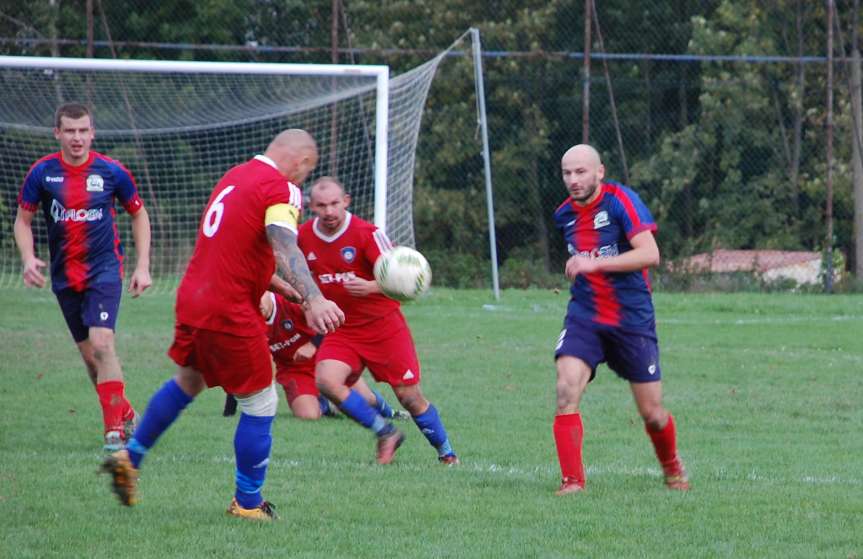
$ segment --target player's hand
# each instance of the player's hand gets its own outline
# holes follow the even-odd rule
[[[333,332],[345,321],[344,312],[333,302],[320,296],[309,299],[307,299],[303,305],[307,322],[317,334],[325,334]]]
[[[343,281],[343,285],[350,295],[362,297],[375,293],[380,293],[379,287],[376,281],[354,277],[347,280]]]
[[[148,269],[144,268],[136,268],[136,269],[132,276],[129,287],[129,291],[132,295],[133,298],[140,296],[144,291],[152,285],[152,280]]]
[[[314,356],[317,349],[311,342],[307,342],[307,343],[299,347],[294,354],[293,359],[296,362],[303,362],[311,360]]]
[[[565,275],[570,281],[574,281],[579,274],[587,274],[597,272],[599,268],[597,259],[578,255],[574,255],[567,260],[565,267]]]
[[[25,285],[29,287],[43,288],[46,284],[46,278],[42,272],[41,269],[46,267],[46,263],[42,260],[33,256],[32,258],[24,262],[22,274]]]
[[[271,277],[270,286],[271,290],[285,297],[288,301],[300,304],[303,302],[303,297],[292,285],[285,281],[275,274]]]

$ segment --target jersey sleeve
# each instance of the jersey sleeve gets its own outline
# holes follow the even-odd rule
[[[373,265],[381,254],[392,250],[393,246],[387,235],[382,230],[375,228],[372,232],[364,247],[364,255],[368,262],[369,262]]]
[[[41,166],[37,163],[32,166],[25,178],[19,193],[17,201],[19,206],[23,209],[28,211],[35,212],[38,208],[42,192],[42,182],[43,174]]]
[[[286,228],[297,234],[302,208],[302,193],[299,188],[289,182],[271,181],[264,190],[266,210],[265,219],[265,225],[277,225]]]
[[[118,162],[114,161],[114,177],[116,184],[115,191],[115,195],[127,213],[134,215],[143,208],[143,202],[138,194],[136,182],[130,171]]]
[[[649,210],[636,193],[630,190],[619,189],[614,195],[618,203],[616,204],[617,212],[617,217],[621,222],[627,239],[631,239],[636,235],[644,231],[649,231],[656,232],[657,226]]]

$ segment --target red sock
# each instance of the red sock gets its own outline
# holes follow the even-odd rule
[[[573,414],[559,415],[555,416],[553,430],[562,476],[566,480],[574,481],[583,487],[585,483],[585,475],[582,457],[583,426],[579,412]]]
[[[673,416],[669,414],[668,421],[664,428],[658,431],[653,431],[645,424],[646,431],[652,442],[658,459],[663,468],[674,466],[677,460],[676,439],[676,431]]]
[[[123,381],[119,380],[112,380],[97,384],[96,389],[102,409],[105,432],[112,431],[123,431],[125,419],[130,419],[134,412],[131,405],[125,397],[125,386]]]

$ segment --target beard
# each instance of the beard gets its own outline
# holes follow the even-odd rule
[[[590,186],[582,196],[577,196],[571,192],[571,196],[576,202],[583,203],[587,202],[594,195],[596,191],[599,186],[599,181]]]

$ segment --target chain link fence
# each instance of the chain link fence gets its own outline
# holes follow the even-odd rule
[[[855,133],[850,55],[861,20],[850,0],[836,5],[833,123],[835,146],[832,180],[832,239],[827,240],[827,121],[826,2],[736,0],[495,2],[480,6],[467,1],[307,2],[225,2],[222,11],[187,2],[139,0],[108,2],[94,1],[92,52],[100,57],[259,61],[385,63],[397,74],[435,56],[471,25],[481,29],[494,193],[497,248],[502,287],[563,287],[562,269],[567,253],[550,215],[566,196],[558,166],[563,151],[582,140],[586,92],[589,96],[589,140],[602,154],[609,177],[633,186],[654,213],[663,263],[653,279],[660,289],[751,289],[794,288],[821,289],[830,246],[838,288],[854,287],[853,270],[861,268],[854,251],[863,241],[855,227],[855,201],[852,162]],[[431,90],[418,145],[414,213],[417,246],[430,257],[438,284],[477,287],[489,286],[488,228],[470,45],[464,42],[441,64]],[[40,6],[0,7],[0,52],[9,54],[83,56],[88,52],[85,1]],[[863,213],[863,193],[857,194],[857,220]],[[590,54],[589,76],[584,75],[586,44]],[[593,9],[588,26],[584,22],[588,5]],[[15,208],[4,208],[9,224]]]

